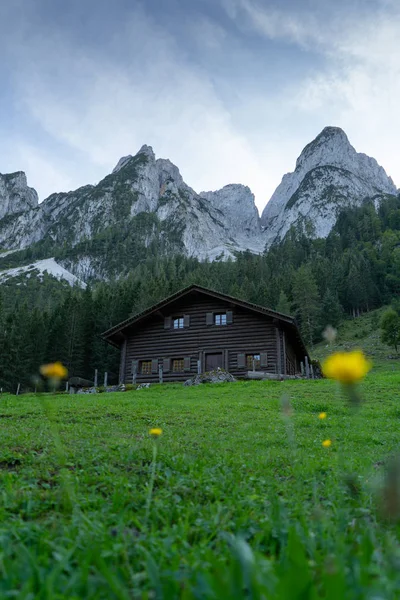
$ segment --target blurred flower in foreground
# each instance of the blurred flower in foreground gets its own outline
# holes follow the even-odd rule
[[[281,398],[281,408],[284,415],[284,416],[289,417],[291,416],[293,412],[292,409],[289,396],[285,393]]]
[[[386,519],[394,522],[400,520],[400,458],[398,455],[391,458],[387,466],[384,480],[382,488],[380,492],[379,504],[381,515]]]
[[[322,336],[323,334],[324,339],[330,343],[334,342],[336,338],[337,334],[337,330],[330,325],[328,325],[323,332]]]
[[[322,442],[322,446],[326,448],[330,447],[332,443],[332,441],[328,439]]]
[[[324,420],[322,419],[326,419],[327,415],[327,413],[326,412],[322,412],[320,413],[319,414],[319,419]]]
[[[160,428],[153,428],[149,430],[149,434],[153,437],[157,438],[158,437],[162,434],[162,429]]]
[[[359,350],[356,350],[351,352],[340,352],[333,354],[326,359],[322,366],[323,374],[328,378],[337,380],[344,384],[353,384],[361,380],[368,373],[372,366],[371,362],[367,360],[363,352]]]
[[[40,371],[41,375],[49,379],[58,380],[65,379],[68,375],[68,371],[61,362],[54,362],[56,363],[45,364],[40,367]]]

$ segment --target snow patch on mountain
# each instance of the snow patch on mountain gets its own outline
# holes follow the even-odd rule
[[[28,278],[32,276],[38,277],[42,281],[45,273],[54,277],[59,280],[65,280],[72,286],[77,285],[80,287],[85,288],[86,284],[56,262],[54,258],[48,258],[23,266],[0,271],[0,283],[10,279],[24,275]]]

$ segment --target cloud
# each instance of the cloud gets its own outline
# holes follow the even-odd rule
[[[349,4],[347,11],[338,10],[329,15],[305,10],[288,12],[263,5],[253,0],[230,0],[235,3],[236,13],[230,8],[230,16],[240,20],[240,14],[246,14],[254,31],[270,40],[278,39],[307,51],[311,49],[323,58],[322,66],[301,82],[286,89],[287,99],[283,104],[282,113],[293,115],[298,122],[340,126],[348,133],[350,140],[357,149],[374,156],[399,185],[400,171],[397,134],[400,129],[400,114],[398,110],[398,99],[400,95],[400,6],[397,1],[387,0],[378,3],[374,10],[355,11],[356,5]]]
[[[308,12],[305,2],[293,4],[288,11],[278,5],[262,3],[258,0],[224,0],[223,6],[231,19],[236,20],[241,28],[249,28],[261,35],[265,36],[271,40],[283,40],[288,43],[301,46],[305,48],[314,48],[316,44],[325,44],[327,31],[332,33],[340,27],[339,19],[321,19],[321,11],[314,9]]]
[[[340,37],[330,43],[335,52],[325,73],[321,73],[304,81],[293,101],[304,113],[310,112],[324,114],[329,105],[333,119],[345,129],[356,146],[377,159],[398,184],[400,183],[400,171],[398,145],[395,132],[400,130],[400,114],[398,110],[398,100],[400,92],[400,7],[387,13],[383,12],[359,23],[354,23],[352,28],[344,31]]]
[[[168,157],[180,167],[187,182],[197,190],[221,187],[229,182],[254,182],[255,192],[262,193],[264,174],[255,151],[232,124],[229,112],[220,100],[212,82],[205,71],[188,63],[173,37],[158,26],[141,11],[134,11],[127,21],[125,31],[119,33],[119,40],[109,39],[100,54],[81,47],[76,47],[58,31],[35,40],[28,40],[29,47],[19,46],[18,67],[15,77],[15,83],[25,110],[44,131],[58,143],[64,144],[82,163],[72,178],[78,186],[88,182],[85,165],[90,164],[104,177],[122,155],[135,152],[143,143],[152,144],[158,156]],[[44,193],[52,191],[45,180],[38,186]],[[213,29],[213,44],[217,31]],[[121,39],[124,45],[121,53]]]
[[[54,191],[66,190],[97,181],[108,174],[121,156],[134,153],[145,143],[153,146],[157,156],[171,159],[179,167],[186,182],[198,191],[216,189],[233,182],[249,185],[256,196],[257,205],[262,208],[286,172],[294,168],[296,159],[304,146],[326,125],[338,125],[345,129],[356,148],[374,156],[399,184],[400,178],[397,143],[400,120],[396,103],[400,90],[398,39],[400,32],[398,3],[387,0],[379,4],[379,10],[357,13],[349,8],[327,12],[295,8],[301,3],[295,3],[290,11],[279,10],[279,4],[268,8],[255,0],[220,0],[228,19],[240,32],[225,28],[207,15],[185,25],[199,48],[203,42],[208,53],[235,51],[247,63],[251,72],[251,52],[271,62],[270,42],[290,49],[293,64],[280,77],[279,85],[274,87],[262,71],[256,71],[244,85],[231,74],[232,80],[225,82],[222,68],[214,78],[205,61],[194,62],[178,33],[174,35],[166,24],[139,8],[124,14],[124,22],[95,34],[85,30],[85,37],[69,29],[61,22],[47,21],[39,9],[42,0],[32,0],[30,13],[22,0],[15,0],[6,19],[0,3],[0,47],[12,77],[14,102],[23,118],[16,134],[7,137],[7,148],[2,152],[0,170],[4,170],[4,164],[27,171],[30,184],[37,188],[42,198]],[[299,80],[297,59],[300,54],[318,58],[307,76]],[[11,9],[19,5],[18,19]]]

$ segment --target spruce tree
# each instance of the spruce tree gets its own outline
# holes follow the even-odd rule
[[[381,331],[382,329],[381,338],[382,342],[394,347],[396,353],[400,344],[400,317],[396,311],[392,308],[388,308],[383,315],[381,321]]]
[[[281,290],[276,308],[277,311],[284,314],[289,315],[293,314],[292,313],[292,309],[291,304],[288,297],[283,290]]]
[[[302,265],[296,272],[294,276],[293,287],[293,295],[294,305],[296,309],[296,314],[299,320],[301,330],[306,343],[311,346],[318,328],[320,312],[320,302],[317,285],[313,276],[310,265]]]
[[[343,315],[343,310],[338,297],[337,293],[328,288],[325,293],[322,300],[321,311],[321,326],[324,330],[324,327],[330,325],[336,327],[342,319]]]

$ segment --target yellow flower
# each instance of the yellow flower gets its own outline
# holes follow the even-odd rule
[[[152,436],[157,438],[158,437],[162,434],[162,429],[160,428],[153,428],[149,430],[149,434]]]
[[[68,375],[68,370],[63,366],[61,362],[54,362],[56,363],[45,364],[40,367],[40,372],[44,377],[52,379],[65,379]]]
[[[323,372],[326,377],[337,380],[345,384],[352,384],[364,378],[373,365],[367,359],[361,350],[356,350],[351,352],[340,352],[333,354],[326,359],[323,364],[322,367]]]
[[[326,448],[330,447],[332,443],[331,440],[327,439],[322,442],[322,446],[325,448]]]
[[[319,419],[323,420],[324,419],[327,417],[327,413],[325,412],[321,412],[319,415]]]

